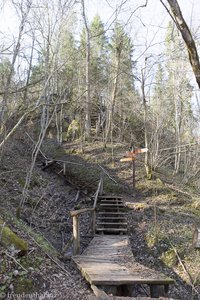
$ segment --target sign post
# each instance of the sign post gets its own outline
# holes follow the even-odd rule
[[[126,151],[126,152],[123,158],[119,160],[121,161],[119,162],[132,162],[132,177],[133,191],[135,191],[135,181],[136,183],[135,176],[135,162],[136,154],[143,153],[147,152],[149,150],[146,148],[138,149],[140,148],[136,149],[135,149],[131,151]]]
[[[133,181],[133,190],[135,190],[135,160],[136,159],[132,160],[132,169],[133,179],[132,177]]]

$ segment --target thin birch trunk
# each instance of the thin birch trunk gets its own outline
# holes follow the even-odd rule
[[[145,148],[147,148],[148,149],[149,145],[148,141],[148,137],[147,120],[147,108],[145,92],[145,79],[144,72],[146,68],[146,65],[144,70],[142,70],[142,79],[141,84],[142,96],[144,112],[144,136]],[[152,177],[152,168],[150,162],[150,155],[148,150],[147,152],[145,154],[145,167],[146,171],[147,179],[151,179]]]
[[[90,96],[90,54],[90,31],[88,25],[86,16],[85,11],[85,5],[84,0],[81,1],[82,5],[82,13],[86,31],[86,58],[85,65],[86,85],[86,93],[85,112],[85,135],[86,139],[90,138],[91,131],[91,127],[90,108],[90,101],[91,103]]]
[[[107,141],[108,143],[109,136],[111,133],[113,118],[115,107],[116,100],[118,87],[118,82],[120,65],[121,51],[121,47],[118,47],[117,49],[116,47],[115,65],[115,75],[113,85],[112,93],[111,97],[110,108],[108,112],[108,116],[106,129],[104,145],[106,148]]]

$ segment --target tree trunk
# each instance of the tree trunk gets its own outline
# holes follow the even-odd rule
[[[85,68],[86,76],[86,94],[85,113],[85,135],[86,139],[89,138],[90,138],[91,128],[90,108],[90,31],[87,22],[85,11],[85,7],[84,0],[82,0],[82,12],[85,26],[86,32],[86,64]]]
[[[29,67],[26,81],[26,84],[23,95],[23,101],[25,106],[27,107],[28,105],[27,97],[28,89],[31,73],[32,68],[33,56],[35,41],[35,36],[33,36],[31,51],[30,59],[29,63]]]
[[[144,132],[145,148],[149,149],[148,148],[148,138],[147,121],[147,108],[145,92],[145,80],[143,70],[142,71],[142,80],[141,84],[142,96],[144,112]],[[152,178],[152,169],[151,165],[149,161],[149,152],[148,150],[145,154],[145,167],[146,171],[147,179],[151,180]],[[146,66],[145,67],[146,69]]]
[[[14,72],[15,63],[20,49],[20,44],[23,34],[25,25],[31,6],[31,1],[28,2],[25,12],[22,15],[22,19],[20,24],[18,36],[17,40],[16,45],[13,50],[13,55],[11,64],[11,68],[8,76],[4,90],[2,104],[2,106],[0,114],[0,126],[6,125],[5,124],[5,116],[7,109],[7,101],[9,93],[9,91],[11,83],[12,76]],[[7,131],[5,130],[4,130],[5,132]]]
[[[121,47],[117,47],[119,48],[116,48],[115,67],[116,70],[113,85],[112,94],[111,98],[110,109],[108,112],[107,126],[106,127],[105,140],[104,142],[105,148],[108,141],[108,138],[111,132],[112,127],[113,117],[115,106],[116,99],[117,93],[118,83],[119,71],[120,63],[121,51]]]
[[[170,14],[177,27],[181,34],[183,39],[184,40],[188,51],[189,59],[191,65],[195,76],[196,77],[196,81],[200,89],[200,63],[198,54],[195,42],[193,38],[189,28],[183,17],[181,10],[177,1],[178,0],[167,0],[169,4],[171,9],[171,13],[168,11]],[[162,0],[161,1],[165,8],[168,10]]]

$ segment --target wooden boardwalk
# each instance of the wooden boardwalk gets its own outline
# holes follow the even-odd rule
[[[82,274],[91,285],[103,286],[101,285],[117,286],[139,284],[149,284],[151,287],[161,285],[165,286],[167,290],[169,283],[173,283],[173,280],[165,276],[136,262],[132,253],[128,236],[124,235],[100,235],[94,237],[86,250],[81,255],[73,257],[74,260]]]
[[[149,285],[149,290],[151,297],[155,297],[166,296],[169,285],[174,282],[172,279],[154,270],[147,267],[136,261],[133,255],[129,239],[127,235],[127,224],[126,213],[121,197],[109,196],[99,196],[99,204],[97,207],[96,230],[96,234],[85,251],[80,255],[73,256],[72,258],[77,265],[85,279],[93,286],[98,287],[108,293],[112,290],[112,294],[117,296],[132,296],[133,286],[136,284],[144,284]]]

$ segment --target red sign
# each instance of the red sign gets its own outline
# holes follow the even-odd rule
[[[136,154],[143,153],[147,152],[149,150],[147,148],[144,148],[140,149],[136,149],[132,151],[127,151],[125,155],[125,157],[135,157]]]

